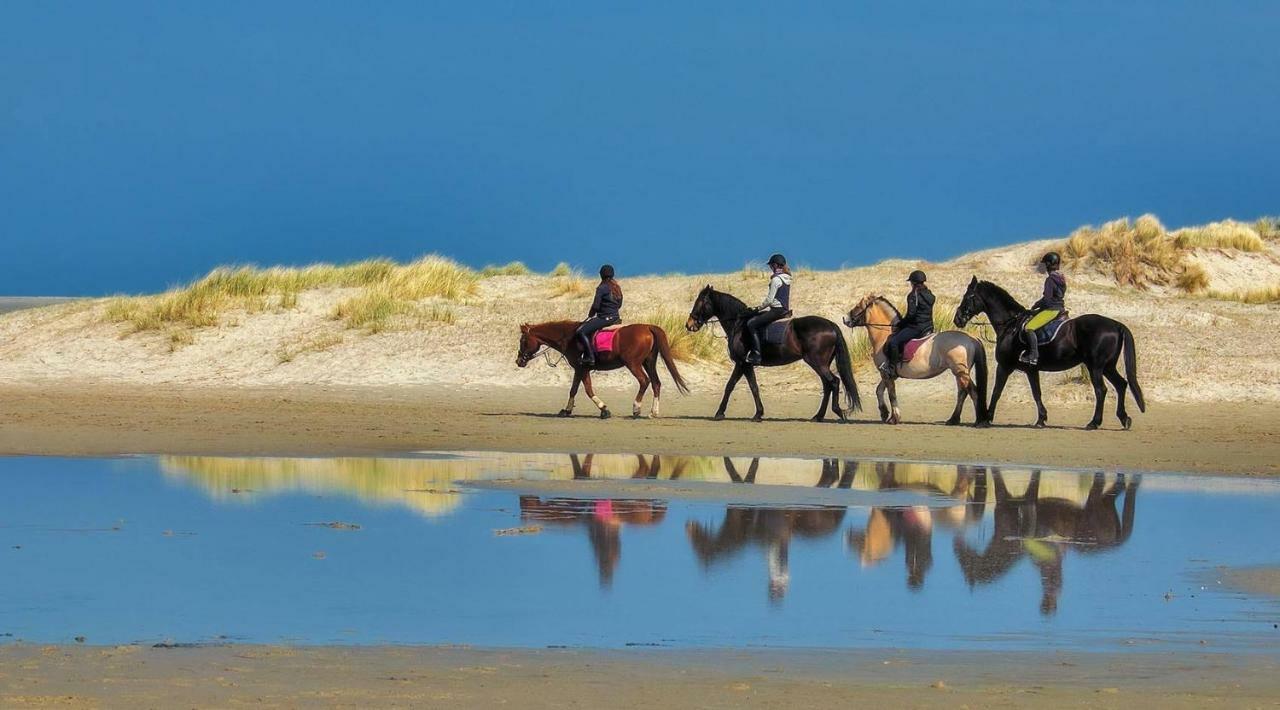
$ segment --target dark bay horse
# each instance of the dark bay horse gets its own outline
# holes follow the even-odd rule
[[[996,377],[987,410],[988,421],[993,420],[998,401],[1010,375],[1016,369],[1026,374],[1038,411],[1036,427],[1044,427],[1048,414],[1042,402],[1039,371],[1063,371],[1082,364],[1088,369],[1095,395],[1095,412],[1086,429],[1097,429],[1101,424],[1106,391],[1103,378],[1111,383],[1117,394],[1117,417],[1125,429],[1129,429],[1133,422],[1126,410],[1126,390],[1131,390],[1140,411],[1145,412],[1144,396],[1136,377],[1136,349],[1131,331],[1123,323],[1095,314],[1088,314],[1073,318],[1063,325],[1052,342],[1039,348],[1039,366],[1030,366],[1018,359],[1024,347],[1021,338],[1021,328],[1029,312],[1002,288],[974,277],[968,287],[954,318],[957,327],[962,327],[980,313],[985,313],[996,333]],[[1123,351],[1126,376],[1121,376],[1116,366]]]
[[[762,366],[778,366],[790,364],[802,359],[815,371],[823,384],[823,400],[812,421],[825,420],[828,404],[839,418],[844,421],[845,413],[840,404],[840,387],[843,382],[847,407],[860,411],[861,403],[853,373],[848,347],[839,326],[830,320],[815,315],[793,318],[788,325],[782,342],[777,344],[761,339]],[[752,421],[763,420],[764,411],[755,374],[755,366],[746,362],[747,347],[744,338],[745,321],[757,312],[730,294],[719,292],[708,285],[697,295],[685,327],[693,333],[713,319],[718,320],[726,333],[729,357],[735,363],[714,419],[723,420],[731,393],[739,380],[745,374],[757,409]],[[839,375],[832,373],[831,366],[834,360]]]
[[[601,419],[607,419],[611,416],[606,404],[595,395],[590,374],[591,370],[607,371],[626,367],[639,383],[639,390],[633,403],[632,416],[639,418],[644,395],[651,383],[653,387],[653,403],[650,417],[660,416],[660,396],[662,385],[657,369],[657,361],[660,356],[681,393],[686,395],[689,391],[673,360],[665,331],[659,326],[648,324],[629,324],[616,329],[613,351],[598,353],[594,367],[584,367],[581,362],[581,347],[574,335],[579,323],[574,321],[554,321],[540,324],[522,324],[517,361],[518,367],[524,367],[539,354],[544,347],[560,352],[574,368],[574,377],[566,406],[557,415],[564,417],[571,416],[579,385],[585,385],[586,392],[599,409]]]

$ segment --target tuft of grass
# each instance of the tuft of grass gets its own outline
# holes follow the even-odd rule
[[[1247,291],[1223,292],[1216,291],[1209,294],[1212,298],[1256,305],[1276,303],[1280,302],[1280,284],[1252,289]]]
[[[1211,248],[1250,252],[1260,252],[1266,249],[1265,243],[1257,231],[1250,225],[1232,220],[1225,220],[1201,226],[1183,228],[1172,233],[1174,244],[1181,249]]]
[[[566,262],[559,262],[550,273],[551,276],[558,277],[568,276],[574,271],[570,265]]]
[[[745,262],[740,272],[740,278],[743,280],[767,280],[772,273],[755,261]]]
[[[343,342],[343,335],[336,333],[328,332],[302,338],[290,343],[284,343],[279,346],[276,353],[278,363],[283,364],[291,362],[298,356],[306,353],[326,351]]]
[[[1206,290],[1209,286],[1208,274],[1201,265],[1193,262],[1186,262],[1180,274],[1175,277],[1175,285],[1184,292],[1193,294]]]
[[[556,273],[551,280],[550,291],[552,297],[559,297],[563,296],[571,298],[581,297],[591,293],[591,287],[581,272],[572,269],[563,273]],[[561,271],[558,265],[556,271]]]
[[[664,309],[650,312],[639,318],[636,322],[652,324],[660,327],[666,332],[673,356],[677,361],[694,362],[701,361],[718,362],[726,360],[726,347],[724,341],[717,339],[710,325],[692,334],[686,328],[687,315],[674,310]]]
[[[393,317],[405,314],[409,309],[409,304],[398,298],[390,287],[380,286],[366,289],[359,294],[338,303],[332,314],[333,319],[343,321],[348,329],[364,329],[371,334],[382,332],[388,328]]]
[[[168,336],[168,342],[169,352],[172,353],[186,346],[194,343],[194,337],[190,330],[174,329],[169,331]]]
[[[440,323],[451,325],[456,322],[456,315],[452,308],[445,305],[438,304],[434,304],[427,308],[421,308],[416,311],[417,319],[417,327],[422,328],[429,324]]]
[[[487,265],[481,271],[481,277],[506,276],[519,276],[531,274],[531,271],[525,264],[519,261],[513,261],[503,265]]]
[[[1255,221],[1253,228],[1263,239],[1271,241],[1280,240],[1280,217],[1270,216],[1264,216]]]

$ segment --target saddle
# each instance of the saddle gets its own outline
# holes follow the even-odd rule
[[[1058,317],[1048,323],[1035,331],[1038,345],[1043,346],[1053,341],[1063,325],[1070,320],[1070,314],[1064,309]]]
[[[931,333],[923,337],[908,341],[903,348],[901,365],[911,361],[920,347],[927,342],[935,337],[937,333]]]
[[[762,341],[776,345],[780,345],[784,343],[791,319],[791,311],[787,311],[784,317],[767,325],[762,333]]]
[[[597,354],[611,352],[613,351],[616,332],[623,325],[620,323],[601,329],[595,333],[593,345],[594,349]]]

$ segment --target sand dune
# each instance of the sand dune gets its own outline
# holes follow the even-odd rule
[[[520,322],[583,317],[589,303],[586,294],[553,295],[556,278],[540,274],[480,278],[473,295],[454,301],[426,299],[421,306],[445,309],[453,321],[417,319],[375,334],[349,328],[332,316],[336,305],[359,291],[353,288],[323,288],[298,292],[296,305],[226,313],[218,326],[191,329],[178,338],[165,331],[137,331],[106,318],[107,298],[66,303],[0,315],[0,383],[70,382],[207,387],[245,387],[295,385],[451,385],[516,386],[569,384],[569,368],[549,368],[540,361],[523,370],[513,364]],[[1123,286],[1094,268],[1070,269],[1069,305],[1074,313],[1098,312],[1126,322],[1136,334],[1142,385],[1151,401],[1277,401],[1280,396],[1280,307],[1191,295],[1163,285],[1144,290]],[[954,309],[971,275],[998,282],[1027,303],[1037,297],[1041,279],[1029,266],[1044,251],[1062,240],[1046,240],[972,253],[941,264],[902,260],[836,271],[799,271],[792,295],[797,314],[819,314],[837,321],[860,295],[878,291],[902,301],[906,272],[924,267],[943,308]],[[627,299],[624,317],[634,322],[644,315],[663,312],[684,317],[698,289],[708,283],[753,302],[765,291],[764,276],[746,271],[720,274],[622,277]],[[1224,292],[1280,283],[1280,248],[1271,240],[1262,252],[1199,248],[1188,256],[1208,274],[1210,291]],[[682,362],[679,366],[693,387],[702,392],[719,390],[729,368],[723,361]],[[762,373],[765,386],[819,391],[815,377],[799,364]],[[1051,402],[1091,399],[1091,389],[1067,372],[1046,377],[1046,395]],[[941,379],[903,385],[931,397],[952,398],[952,382]],[[614,372],[599,377],[604,386],[631,387],[630,375]],[[877,379],[865,363],[859,363],[858,381],[869,392]],[[1015,399],[1029,396],[1021,378],[1013,379],[1008,394]]]

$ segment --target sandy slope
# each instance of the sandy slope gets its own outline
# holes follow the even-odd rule
[[[156,333],[128,334],[127,326],[103,322],[104,301],[75,302],[0,316],[0,383],[89,382],[108,384],[174,384],[198,386],[363,385],[555,385],[569,382],[568,368],[548,369],[541,362],[521,371],[513,363],[519,322],[582,317],[588,304],[586,297],[550,297],[548,276],[502,276],[483,280],[478,297],[450,306],[458,317],[455,324],[432,323],[374,335],[346,329],[328,317],[335,303],[352,291],[336,289],[302,292],[297,309],[230,314],[222,326],[195,331],[194,343],[172,352],[166,336]],[[1097,312],[1126,321],[1137,337],[1142,382],[1150,401],[1276,401],[1280,395],[1280,307],[1249,305],[1160,291],[1143,292],[1120,288],[1101,274],[1073,273],[1069,301],[1074,313]],[[872,290],[903,299],[905,273],[919,265],[928,270],[933,288],[948,309],[954,308],[971,274],[998,282],[1029,303],[1037,294],[1041,280],[1028,266],[1052,242],[1035,242],[963,256],[941,265],[902,260],[835,272],[799,272],[793,298],[795,312],[839,319],[856,298]],[[731,274],[623,278],[630,321],[661,309],[685,315],[698,288],[709,282],[754,303],[766,286],[762,276]],[[1280,261],[1274,248],[1263,254],[1199,253],[1196,258],[1209,271],[1216,289],[1280,282]],[[816,381],[803,364],[763,373],[763,385],[775,392],[780,386],[818,392]],[[719,390],[728,366],[717,362],[681,364],[688,381],[700,392]],[[1045,388],[1050,401],[1078,401],[1091,397],[1090,387],[1051,374]],[[320,352],[298,352],[290,362],[280,362],[282,350],[298,350],[320,335],[341,335],[341,342]],[[931,398],[951,399],[954,385],[940,378],[928,383],[910,383],[905,386]],[[604,385],[630,386],[629,374],[613,373],[599,377]],[[1027,397],[1026,384],[1015,378],[1008,394],[1015,399]],[[868,392],[877,378],[863,366],[857,379]]]

